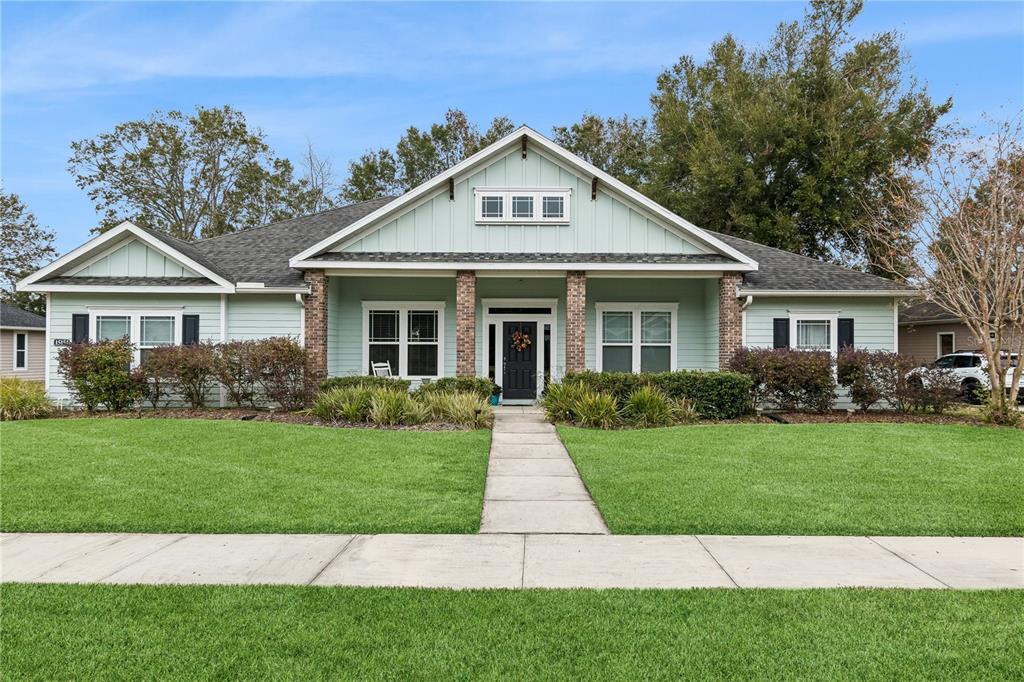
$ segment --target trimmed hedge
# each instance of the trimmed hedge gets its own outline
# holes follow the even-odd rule
[[[327,379],[320,384],[319,391],[324,392],[339,388],[356,387],[367,388],[390,388],[408,391],[411,384],[411,380],[394,377],[389,377],[366,375],[356,375],[354,376],[346,376],[334,377]]]
[[[485,400],[489,399],[496,385],[488,378],[461,376],[459,377],[446,377],[422,383],[416,393],[472,393]]]
[[[613,395],[619,403],[624,405],[635,390],[645,386],[657,388],[667,397],[674,400],[686,399],[691,402],[702,419],[734,419],[750,413],[752,409],[751,399],[752,381],[748,376],[735,372],[682,371],[659,373],[647,373],[601,372],[585,371],[576,373],[567,373],[561,381],[566,384],[575,383],[581,384],[588,389]]]

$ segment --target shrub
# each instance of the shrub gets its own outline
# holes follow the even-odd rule
[[[8,377],[0,377],[0,421],[7,421],[38,418],[45,417],[51,412],[52,406],[46,395],[43,383],[36,381],[26,381],[18,378]]]
[[[584,390],[583,384],[578,381],[564,381],[560,383],[550,384],[545,391],[541,400],[541,404],[549,420],[555,422],[576,422],[576,407],[580,395]]]
[[[830,353],[823,351],[800,351],[786,348],[776,349],[743,349],[733,357],[730,366],[734,371],[748,372],[752,380],[752,397],[760,407],[766,400],[781,410],[801,409],[825,413],[830,409],[835,399],[836,382],[832,372],[832,359]]]
[[[143,396],[144,388],[137,375],[133,375],[129,370],[133,357],[134,349],[131,343],[124,339],[92,343],[86,342],[63,347],[58,355],[59,373],[76,399],[90,411],[101,405],[112,411],[119,411],[130,408]]]
[[[669,400],[660,390],[648,385],[637,388],[629,396],[623,405],[622,416],[627,423],[642,428],[669,426],[673,421],[672,407]]]
[[[670,407],[673,422],[679,424],[688,424],[697,422],[700,418],[700,414],[693,401],[687,398],[680,398],[678,399],[670,399]]]
[[[493,421],[494,415],[493,409],[487,399],[481,397],[478,392],[429,392],[417,395],[414,398],[425,407],[431,420],[454,424],[471,428],[488,428]]]
[[[313,404],[312,411],[317,417],[326,421],[343,421],[355,423],[368,421],[371,403],[372,389],[356,386],[350,386],[328,390],[319,394]]]
[[[254,365],[251,357],[256,341],[233,341],[218,344],[214,365],[214,375],[217,380],[225,389],[229,398],[238,407],[242,407],[245,403],[251,407],[256,407],[257,378],[252,373]]]
[[[495,386],[494,382],[488,378],[461,376],[459,377],[446,377],[431,381],[424,381],[416,391],[421,394],[436,393],[473,393],[486,401],[493,393]]]
[[[758,408],[764,407],[769,379],[769,372],[768,367],[771,356],[766,349],[753,349],[744,347],[735,352],[730,361],[728,366],[731,371],[747,376],[752,382],[750,396],[753,407]]]
[[[613,395],[585,389],[579,393],[573,410],[580,425],[604,429],[609,429],[619,425],[621,420],[616,399]]]
[[[717,372],[683,371],[656,373],[595,372],[587,371],[576,373],[567,373],[561,385],[578,383],[590,390],[612,394],[620,404],[624,405],[634,391],[644,386],[652,386],[658,389],[670,399],[690,398],[701,417],[709,419],[734,419],[749,413],[751,409],[751,378],[736,372]],[[549,414],[549,418],[559,420]]]
[[[195,410],[204,406],[214,381],[215,361],[215,347],[208,343],[189,345],[171,346],[160,349],[163,359],[169,369],[174,391]]]
[[[618,403],[623,404],[628,400],[630,394],[637,389],[652,384],[655,373],[637,374],[626,372],[596,372],[588,370],[587,371],[566,373],[562,380],[562,384],[579,384],[590,391],[612,395]]]
[[[325,380],[320,384],[319,391],[326,391],[337,388],[356,386],[366,388],[381,388],[398,389],[408,391],[411,384],[411,380],[394,377],[381,377],[369,375],[355,375],[351,376],[332,377]]]
[[[369,412],[369,420],[375,424],[384,426],[399,425],[413,425],[421,423],[427,420],[429,416],[426,406],[414,399],[407,391],[391,389],[377,389],[372,391]]]
[[[908,401],[915,409],[932,411],[938,414],[944,413],[956,399],[960,392],[960,379],[949,370],[935,367],[926,367],[918,370],[914,376],[915,380],[910,382],[909,391],[910,396]]]
[[[306,350],[294,340],[287,337],[271,337],[253,342],[247,361],[248,371],[267,400],[277,403],[282,408],[289,411],[299,409],[305,405],[309,395],[306,382]]]
[[[160,347],[148,351],[145,359],[135,371],[136,378],[142,389],[144,398],[154,409],[160,406],[161,401],[167,396],[174,383],[174,362],[175,356],[173,347]]]

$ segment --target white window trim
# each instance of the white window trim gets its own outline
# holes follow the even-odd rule
[[[669,371],[677,371],[678,332],[677,328],[678,308],[678,303],[644,303],[632,302],[616,303],[602,302],[595,304],[596,311],[595,364],[597,372],[603,371],[603,312],[630,312],[633,316],[632,320],[633,338],[631,342],[632,348],[632,373],[639,373],[641,369],[641,349],[643,345],[641,335],[641,312],[670,312],[670,364]],[[613,345],[626,345],[624,344],[609,344]]]
[[[27,371],[28,367],[29,345],[29,336],[27,332],[14,332],[12,338],[13,352],[12,367],[13,371]],[[22,352],[24,364],[19,366],[18,361],[19,350],[18,349],[18,337],[24,337],[24,348]]]
[[[564,373],[559,365],[558,330],[557,324],[558,312],[558,299],[538,298],[513,299],[503,298],[480,299],[483,322],[481,331],[482,337],[482,353],[478,361],[477,376],[488,378],[488,362],[490,351],[490,345],[488,329],[491,324],[496,325],[495,372],[494,382],[499,386],[503,386],[503,355],[501,351],[503,344],[503,323],[523,321],[536,323],[539,341],[537,351],[537,397],[543,393],[545,360],[543,338],[543,325],[550,325],[551,341],[550,345],[551,357],[549,361],[552,382],[558,381]],[[505,307],[550,308],[550,313],[512,314],[492,314],[488,311],[491,307],[500,308]]]
[[[509,223],[524,224],[569,224],[571,213],[571,200],[572,192],[571,188],[498,188],[474,187],[474,208],[475,222],[483,224],[505,224]],[[562,217],[543,218],[543,198],[552,196],[562,197],[564,202],[564,209]],[[533,198],[533,216],[527,217],[512,217],[512,198],[528,196]],[[484,217],[482,213],[482,201],[485,196],[502,196],[503,215],[499,217]]]
[[[808,312],[796,314],[792,313],[789,316],[789,348],[796,350],[802,350],[797,347],[797,323],[801,321],[819,322],[827,320],[830,324],[830,337],[828,350],[832,356],[836,356],[838,348],[838,313],[818,313]]]
[[[399,312],[399,368],[392,368],[394,376],[413,380],[438,379],[445,376],[444,357],[445,301],[362,301],[363,320],[362,331],[362,373],[369,374],[369,329],[369,315],[371,310],[394,310]],[[409,311],[434,311],[438,314],[437,361],[438,374],[431,376],[408,376],[408,315]]]
[[[942,337],[947,335],[952,337],[951,349],[950,353],[956,353],[956,344],[955,331],[949,331],[945,332],[936,332],[936,358],[942,357],[945,353],[942,353]]]
[[[174,317],[174,336],[173,345],[181,345],[183,336],[183,308],[154,308],[148,309],[116,308],[89,308],[89,341],[97,341],[96,332],[97,317],[128,317],[130,334],[129,339],[134,347],[132,366],[136,366],[140,363],[141,353],[140,345],[141,333],[141,317]]]

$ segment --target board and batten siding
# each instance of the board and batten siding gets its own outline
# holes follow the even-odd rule
[[[72,271],[71,276],[86,277],[199,277],[199,275],[138,240],[133,240],[76,271]]]
[[[444,301],[443,322],[444,346],[442,350],[444,376],[454,376],[456,364],[455,349],[455,279],[451,277],[391,277],[333,276],[328,279],[328,375],[333,376],[367,375],[367,368],[363,367],[363,301],[403,302]]]
[[[45,332],[41,330],[19,329],[21,330],[4,329],[0,331],[0,377],[14,377],[29,381],[43,381],[45,377]],[[27,366],[23,369],[15,369],[15,334],[26,333]]]
[[[333,250],[355,252],[492,252],[515,253],[707,253],[706,249],[682,238],[662,224],[599,188],[596,201],[591,199],[591,179],[581,177],[558,164],[531,145],[525,160],[518,149],[455,183],[455,198],[451,201],[447,187],[443,187],[415,204],[400,215],[371,232],[341,245]],[[571,188],[568,224],[477,224],[475,218],[474,188]]]
[[[678,303],[676,354],[677,370],[717,370],[717,314],[718,278],[664,278],[642,279],[618,278],[587,278],[586,340],[585,362],[588,369],[595,370],[598,349],[597,328],[597,303]],[[714,312],[710,311],[708,306],[713,306]]]

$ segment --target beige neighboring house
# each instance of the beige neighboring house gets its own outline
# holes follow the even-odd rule
[[[976,350],[981,348],[981,342],[960,319],[932,302],[922,302],[902,308],[899,313],[899,328],[898,347],[900,353],[912,357],[919,363],[929,363],[944,355],[959,351]],[[1006,338],[1003,345],[1009,345],[1013,339]]]
[[[0,302],[0,377],[16,377],[27,380],[45,381],[46,321],[45,317]]]

